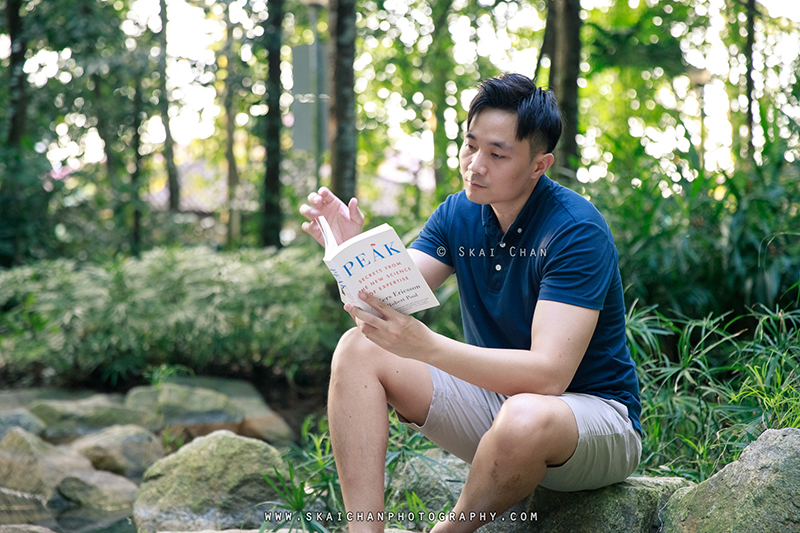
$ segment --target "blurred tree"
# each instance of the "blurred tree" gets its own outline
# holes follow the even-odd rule
[[[226,143],[225,156],[227,167],[227,210],[228,214],[227,231],[227,248],[234,248],[241,239],[241,216],[236,203],[236,193],[239,183],[239,174],[234,149],[236,123],[235,118],[237,107],[236,97],[241,82],[236,75],[236,65],[240,59],[234,51],[234,31],[236,27],[233,23],[231,17],[231,1],[229,0],[225,8],[225,27],[226,37],[222,55],[220,61],[224,58],[225,75],[224,82],[224,103]]]
[[[7,0],[5,8],[7,29],[10,41],[9,79],[8,84],[10,95],[8,112],[7,150],[5,154],[6,172],[0,178],[0,243],[0,266],[6,267],[22,262],[20,212],[22,205],[21,194],[23,187],[18,176],[22,176],[21,160],[20,156],[27,118],[27,80],[23,69],[28,48],[21,15],[22,0]]]
[[[551,70],[549,77],[550,87],[554,92],[562,112],[563,124],[561,138],[555,150],[555,162],[551,173],[553,177],[567,183],[574,180],[576,170],[579,163],[579,157],[577,141],[579,116],[578,101],[578,79],[580,75],[581,51],[581,31],[582,21],[580,15],[581,9],[580,0],[550,0],[548,7],[548,23],[556,23],[552,44]],[[555,11],[554,17],[549,14],[551,10]]]
[[[160,0],[160,15],[161,27],[160,32],[158,69],[160,84],[160,91],[158,100],[161,117],[165,133],[165,139],[163,148],[169,193],[169,210],[177,213],[180,209],[180,188],[174,156],[174,142],[170,122],[170,95],[168,87],[167,70],[167,31],[168,23],[167,0]]]
[[[282,115],[280,102],[282,93],[281,74],[282,25],[284,17],[284,0],[271,0],[268,4],[268,17],[265,23],[264,38],[264,46],[267,52],[268,68],[266,98],[267,112],[265,124],[266,166],[264,178],[261,243],[264,246],[281,246],[280,233],[282,228],[283,218],[280,204],[281,192],[281,184],[280,175],[282,155],[281,138]]]
[[[346,202],[356,195],[356,168],[357,146],[354,64],[356,49],[356,0],[332,0],[330,16],[332,78],[331,85],[330,120],[332,191]]]

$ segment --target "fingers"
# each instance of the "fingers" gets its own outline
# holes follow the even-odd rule
[[[359,224],[363,224],[364,220],[364,215],[358,207],[358,199],[354,197],[349,200],[348,207],[349,211],[351,220]]]
[[[360,299],[364,301],[385,317],[390,313],[394,311],[390,306],[378,298],[367,293],[362,291],[358,295]]]

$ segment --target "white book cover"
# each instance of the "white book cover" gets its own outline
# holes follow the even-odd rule
[[[336,240],[330,227],[323,216],[317,218],[325,243],[325,253],[323,259],[337,281],[341,298],[343,303],[350,303],[373,314],[381,315],[357,296],[360,291],[364,291],[380,299],[399,312],[409,314],[439,305],[438,301],[394,229],[389,224],[384,224],[356,236],[340,244]]]

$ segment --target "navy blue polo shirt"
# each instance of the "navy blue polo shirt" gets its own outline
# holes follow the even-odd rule
[[[580,195],[542,176],[518,217],[504,234],[491,207],[471,202],[463,191],[450,196],[436,209],[411,247],[422,251],[453,267],[457,277],[466,343],[489,348],[530,349],[532,319],[537,300],[550,300],[600,311],[597,325],[586,352],[567,391],[592,394],[603,398],[616,400],[626,406],[634,428],[641,432],[639,387],[634,364],[626,343],[624,300],[616,247],[606,222],[593,205]]]

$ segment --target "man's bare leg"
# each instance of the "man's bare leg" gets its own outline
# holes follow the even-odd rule
[[[564,464],[572,455],[578,443],[578,429],[572,412],[566,403],[554,397],[529,394],[521,394],[509,398],[504,404],[490,429],[481,439],[463,490],[454,509],[456,520],[440,522],[432,529],[432,533],[458,532],[471,532],[489,521],[490,514],[494,512],[498,516],[531,493],[544,477],[548,465]],[[462,512],[468,518],[471,512],[477,513],[475,521],[459,521]],[[481,521],[481,512],[486,513],[485,518]]]
[[[384,510],[384,485],[385,461],[388,438],[388,421],[387,402],[405,418],[421,425],[427,417],[433,390],[428,366],[418,361],[401,358],[383,350],[364,337],[357,329],[346,333],[341,339],[333,356],[328,402],[328,415],[332,446],[339,476],[345,508],[356,517],[362,512],[365,519],[370,511],[373,515]],[[384,523],[353,520],[348,524],[350,532],[383,531]]]

